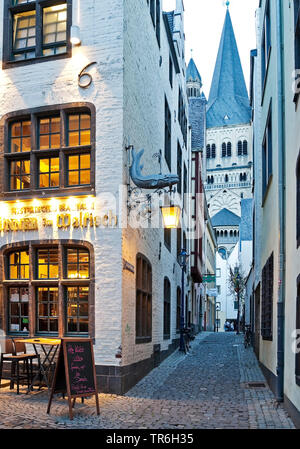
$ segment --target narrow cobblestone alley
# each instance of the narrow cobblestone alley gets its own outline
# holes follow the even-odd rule
[[[244,349],[241,336],[230,333],[204,333],[196,337],[189,355],[185,355],[177,351],[167,359],[124,396],[99,394],[101,417],[96,416],[94,400],[88,400],[83,404],[76,404],[74,421],[69,421],[67,401],[59,397],[55,397],[50,416],[46,414],[48,396],[46,392],[34,392],[29,395],[21,394],[17,397],[16,392],[3,387],[0,391],[0,428],[51,428],[136,429],[215,429],[285,429],[294,428],[293,424],[280,404],[277,408],[274,396],[268,386],[254,388],[250,386],[251,382],[266,382],[259,368],[252,349]]]

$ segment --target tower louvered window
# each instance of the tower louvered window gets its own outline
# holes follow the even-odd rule
[[[208,144],[206,148],[206,155],[207,159],[210,159],[211,157],[211,146]]]
[[[231,157],[232,153],[232,146],[231,142],[228,142],[227,145],[227,157]]]
[[[214,144],[212,144],[211,151],[211,156],[214,160],[216,157],[216,145]]]
[[[243,142],[243,155],[248,155],[248,143],[245,139]]]
[[[227,152],[227,148],[226,143],[223,143],[222,146],[222,157],[226,157]]]
[[[243,145],[242,141],[239,141],[238,144],[238,156],[242,156],[243,154]]]
[[[268,260],[262,271],[262,304],[261,327],[261,335],[264,340],[272,340],[273,338],[272,334],[273,314],[273,292],[274,270],[274,257],[273,252],[271,256]]]

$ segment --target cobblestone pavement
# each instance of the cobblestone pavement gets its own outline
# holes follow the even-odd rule
[[[101,416],[96,416],[95,399],[86,400],[84,404],[76,404],[73,421],[68,420],[68,403],[62,397],[56,396],[53,401],[50,415],[46,414],[48,398],[47,392],[33,392],[29,395],[21,394],[17,396],[15,392],[6,387],[0,389],[0,429],[32,428],[41,429],[45,428],[60,429],[81,428],[124,429],[197,429],[213,428],[224,429],[265,429],[294,428],[293,424],[281,405],[277,407],[274,396],[268,387],[262,388],[249,387],[248,382],[265,382],[252,349],[244,349],[242,337],[231,333],[201,333],[193,342],[191,352],[186,355],[177,351],[155,369],[124,396],[99,394]]]

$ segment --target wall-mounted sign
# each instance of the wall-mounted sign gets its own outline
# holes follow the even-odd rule
[[[75,229],[82,228],[82,229],[103,227],[106,228],[112,228],[118,226],[118,219],[112,210],[100,212],[96,210],[94,198],[89,197],[83,199],[71,198],[40,200],[18,201],[10,203],[6,202],[0,203],[0,232],[4,233],[9,232],[13,232],[38,231],[43,228],[64,229]]]
[[[202,283],[211,283],[216,282],[216,276],[211,274],[206,274],[208,275],[203,275],[202,278]]]

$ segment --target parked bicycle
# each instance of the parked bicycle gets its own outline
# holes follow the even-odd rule
[[[251,346],[251,332],[250,325],[246,325],[245,327],[244,340],[244,347],[246,348]]]

